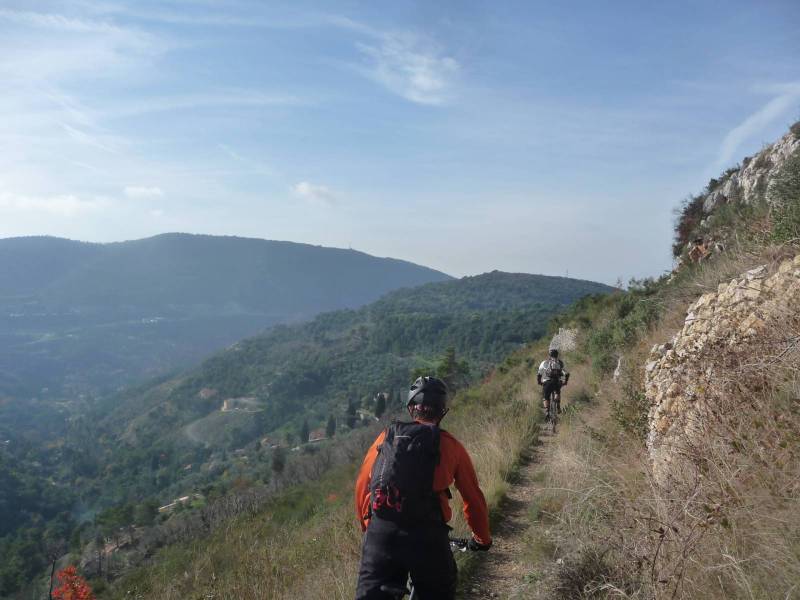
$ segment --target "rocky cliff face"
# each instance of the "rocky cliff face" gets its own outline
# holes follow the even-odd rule
[[[740,168],[723,176],[719,184],[706,195],[703,204],[703,210],[705,214],[711,214],[718,207],[726,203],[739,202],[750,204],[762,199],[769,199],[768,190],[768,185],[772,177],[782,166],[792,153],[800,148],[800,136],[793,132],[789,132],[776,142],[752,157],[746,158]]]
[[[754,405],[770,385],[775,374],[774,367],[789,354],[796,353],[800,340],[800,254],[792,260],[783,261],[773,272],[765,265],[747,272],[728,283],[721,284],[716,292],[705,294],[690,306],[682,330],[668,343],[654,347],[646,367],[645,386],[646,396],[650,403],[648,445],[655,479],[662,485],[687,475],[686,467],[700,454],[697,447],[713,438],[726,443],[725,423],[731,423],[730,412],[758,409]]]

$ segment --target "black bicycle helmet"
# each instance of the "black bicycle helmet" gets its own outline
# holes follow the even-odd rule
[[[557,349],[553,348],[549,350],[549,353],[550,357],[557,358],[559,354],[559,352]]]
[[[441,415],[445,414],[447,410],[448,390],[446,384],[442,380],[432,376],[426,376],[417,378],[410,388],[408,396],[407,407],[410,411],[415,410],[421,413],[426,413],[432,415]]]

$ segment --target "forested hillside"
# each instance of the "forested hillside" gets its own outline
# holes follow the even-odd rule
[[[185,367],[240,338],[260,332],[274,323],[304,320],[324,311],[361,306],[394,289],[449,279],[445,274],[400,260],[377,258],[360,252],[293,243],[242,238],[176,234],[166,234],[146,239],[108,244],[97,244],[45,237],[0,239],[0,360],[4,366],[0,378],[0,398],[28,399],[34,397],[73,399],[79,395],[103,392],[180,367]]]
[[[399,410],[401,393],[416,370],[438,371],[457,389],[484,376],[496,362],[546,331],[548,319],[582,296],[613,291],[607,285],[564,278],[494,272],[484,275],[398,290],[361,309],[327,312],[306,323],[277,326],[261,336],[243,340],[184,374],[126,390],[101,405],[86,406],[84,414],[69,416],[67,431],[36,452],[13,446],[4,450],[11,460],[36,460],[38,477],[47,478],[54,493],[64,502],[77,508],[78,528],[69,520],[63,536],[72,540],[74,552],[101,537],[134,527],[155,527],[145,548],[174,539],[175,520],[165,529],[158,525],[167,515],[156,518],[155,508],[182,496],[190,499],[177,508],[192,515],[208,509],[211,521],[219,520],[219,502],[252,488],[257,499],[291,483],[290,470],[306,473],[294,476],[294,483],[309,478],[308,468],[318,477],[337,464],[347,464],[361,444],[358,432],[367,431],[376,418]],[[48,515],[41,514],[26,531],[10,527],[6,539],[10,548],[19,548],[24,535],[30,551],[45,557],[46,549],[36,539],[48,525]],[[42,560],[19,570],[17,582],[40,569]],[[314,429],[330,448],[307,443]],[[115,572],[125,571],[125,562],[116,560]]]
[[[121,470],[125,475],[113,477],[118,484],[97,489],[100,495],[117,494],[116,500],[163,492],[163,488],[181,481],[185,474],[171,471],[162,483],[140,469],[141,462],[151,462],[151,457],[167,453],[172,468],[199,460],[221,450],[233,451],[268,435],[277,439],[298,438],[302,428],[324,428],[330,418],[346,424],[355,409],[374,410],[372,403],[378,393],[387,393],[389,402],[394,402],[414,371],[428,368],[449,349],[454,385],[459,386],[480,376],[505,355],[545,332],[548,320],[569,303],[588,294],[609,292],[610,288],[601,284],[533,275],[494,273],[395,292],[362,309],[324,313],[308,323],[275,327],[267,334],[242,341],[206,361],[196,370],[144,390],[131,390],[112,403],[116,407],[103,421],[103,428],[114,441],[109,453],[112,473]],[[225,400],[240,402],[245,399],[245,410],[221,412]]]

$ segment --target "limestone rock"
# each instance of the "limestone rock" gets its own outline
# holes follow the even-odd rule
[[[650,405],[647,444],[656,481],[665,483],[681,465],[680,448],[692,447],[692,437],[702,435],[703,417],[713,406],[715,399],[725,396],[724,381],[732,377],[726,371],[731,363],[739,364],[749,362],[748,357],[760,347],[774,347],[774,341],[765,337],[784,331],[786,319],[800,320],[800,254],[793,259],[782,262],[773,272],[765,265],[749,271],[727,284],[720,284],[715,292],[705,294],[689,307],[683,327],[668,344],[655,344],[645,367],[645,393]],[[737,363],[737,357],[746,359]]]

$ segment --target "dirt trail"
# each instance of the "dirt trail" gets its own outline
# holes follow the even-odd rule
[[[520,598],[523,592],[530,598],[532,567],[528,549],[527,533],[533,524],[530,515],[531,506],[540,484],[536,482],[536,473],[541,470],[548,456],[548,447],[554,438],[548,432],[540,432],[539,442],[522,456],[519,472],[501,505],[502,517],[493,530],[493,545],[491,551],[478,557],[479,563],[471,574],[468,585],[460,597],[466,600],[498,599],[505,600]]]

